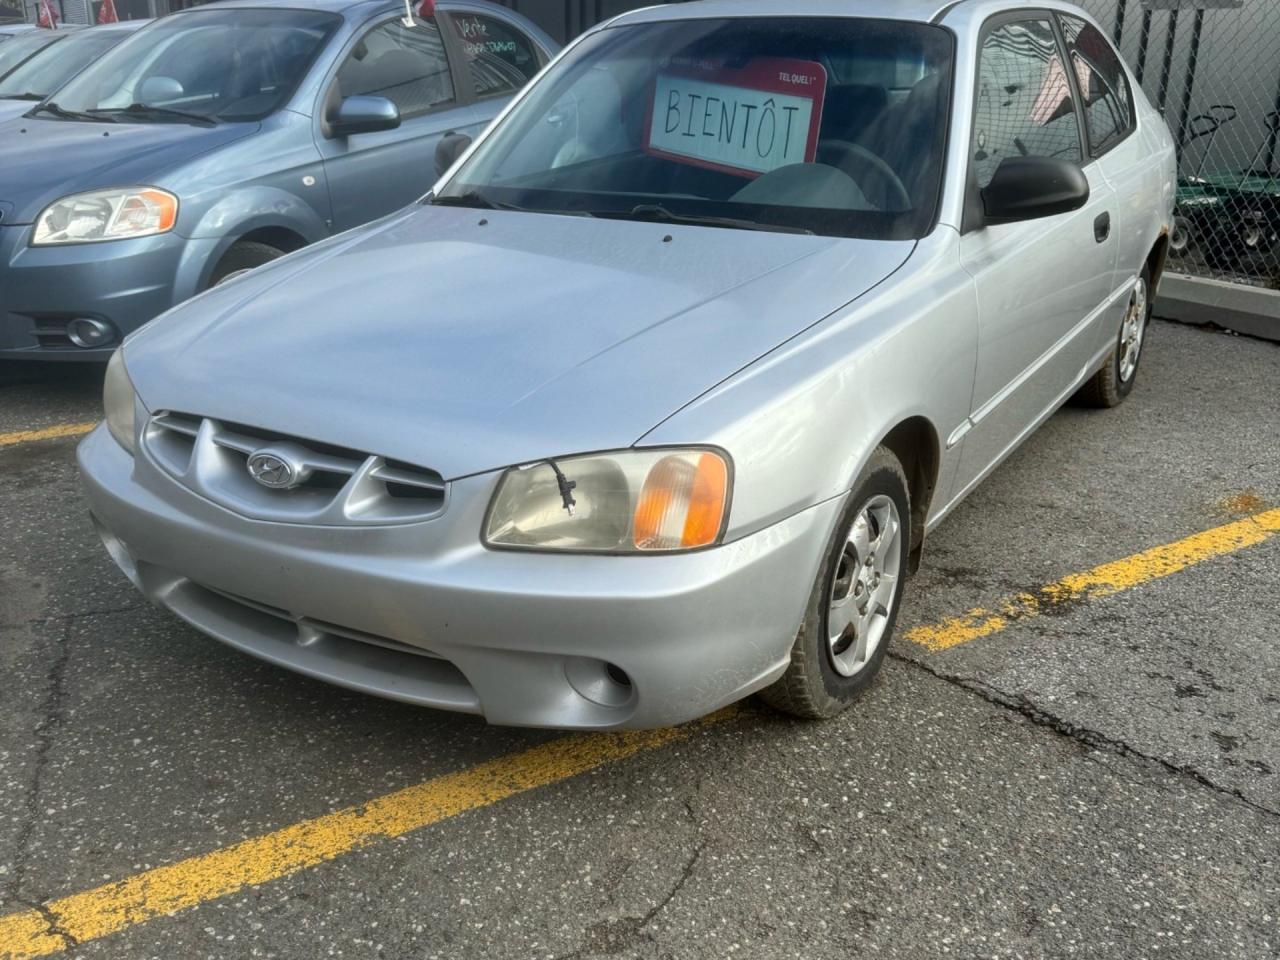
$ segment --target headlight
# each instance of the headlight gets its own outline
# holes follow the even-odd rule
[[[172,229],[177,220],[178,200],[173,194],[154,188],[93,191],[66,197],[50,205],[38,218],[32,242],[33,246],[94,242],[149,236],[164,233]]]
[[[690,550],[718,543],[723,535],[730,496],[730,469],[727,456],[715,450],[685,448],[658,450],[635,450],[546,461],[509,470],[502,478],[489,511],[484,537],[487,544],[502,548],[613,553],[645,553]]]
[[[109,432],[131,455],[135,452],[135,411],[136,393],[123,362],[122,349],[117,349],[111,356],[107,369],[104,386],[104,399],[105,417]]]

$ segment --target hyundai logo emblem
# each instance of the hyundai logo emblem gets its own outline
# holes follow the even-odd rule
[[[259,451],[250,456],[247,462],[248,473],[260,484],[271,489],[289,489],[299,484],[300,470],[280,456],[269,451]]]

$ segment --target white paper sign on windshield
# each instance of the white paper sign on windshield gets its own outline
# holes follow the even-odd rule
[[[815,158],[827,81],[826,70],[817,62],[762,58],[741,69],[696,65],[673,66],[657,75],[651,111],[647,151],[653,155],[736,174],[755,177],[790,164],[812,162]]]

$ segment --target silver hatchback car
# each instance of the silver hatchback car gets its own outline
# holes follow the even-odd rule
[[[830,716],[866,688],[883,662],[904,586],[930,530],[1069,397],[1113,407],[1132,390],[1167,241],[1176,184],[1171,135],[1097,25],[1076,7],[1050,0],[709,0],[628,13],[581,37],[458,159],[422,203],[259,269],[179,307],[128,340],[109,365],[105,422],[78,451],[89,503],[110,554],[145,595],[208,635],[272,663],[354,689],[512,724],[580,728],[650,727],[690,719],[753,693],[800,716]]]

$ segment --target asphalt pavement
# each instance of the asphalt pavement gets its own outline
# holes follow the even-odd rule
[[[1280,958],[1280,538],[1259,525],[1280,506],[1280,345],[1156,322],[1134,395],[1117,411],[1062,410],[966,501],[929,541],[882,679],[839,719],[815,725],[781,718],[754,704],[659,741],[572,740],[556,733],[513,730],[344,692],[259,663],[203,637],[145,603],[107,560],[77,492],[73,436],[48,435],[98,418],[101,372],[69,370],[0,382],[0,957],[187,958],[712,958]],[[1024,598],[1104,564],[1117,589],[1074,588],[1028,608]],[[943,628],[944,643],[917,642],[926,630],[974,610],[993,612],[981,637]],[[300,854],[299,823],[321,852]]]

